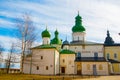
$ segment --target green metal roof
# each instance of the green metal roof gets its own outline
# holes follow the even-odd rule
[[[75,52],[73,51],[64,49],[64,50],[61,51],[60,54],[75,54]]]
[[[79,12],[78,15],[74,18],[76,19],[75,22],[75,26],[73,26],[72,31],[75,32],[84,32],[85,30],[84,26],[82,26],[82,20],[80,19],[82,19],[80,15],[79,17]]]
[[[31,49],[48,49],[55,48],[55,49],[57,48],[51,45],[42,45],[38,46]]]
[[[50,34],[48,30],[47,31],[47,27],[46,30],[43,31],[41,35],[43,36],[41,37],[49,37],[49,39],[51,35]]]
[[[55,39],[54,37],[51,41],[51,44],[62,44],[62,42],[60,38],[59,40],[58,34],[59,34],[57,30],[56,30],[54,34],[55,34]]]

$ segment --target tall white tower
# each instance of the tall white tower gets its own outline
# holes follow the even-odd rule
[[[78,14],[75,18],[75,24],[72,29],[72,33],[73,31],[72,36],[72,40],[75,41],[84,41],[85,39],[85,29],[82,25],[82,19],[80,15],[79,17],[79,12]]]

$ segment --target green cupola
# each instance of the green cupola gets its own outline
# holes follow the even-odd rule
[[[61,38],[60,40],[58,36],[59,32],[57,30],[53,33],[55,34],[55,39],[54,37],[51,41],[51,44],[62,44]]]
[[[48,30],[47,31],[47,27],[46,30],[43,31],[41,35],[42,35],[42,39],[44,37],[49,37],[49,39],[51,35],[50,34]]]
[[[84,26],[82,26],[82,19],[80,15],[79,17],[79,11],[78,14],[75,18],[75,26],[73,26],[72,31],[73,32],[84,32],[85,30]]]

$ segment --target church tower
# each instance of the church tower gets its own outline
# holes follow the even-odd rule
[[[76,41],[83,41],[84,43],[85,37],[85,29],[83,25],[82,27],[82,19],[80,15],[79,17],[79,11],[78,14],[75,18],[75,24],[72,29],[73,34],[72,32],[72,38],[73,42]]]
[[[108,30],[107,31],[107,36],[104,43],[106,45],[110,45],[114,44],[114,42],[112,38],[111,36],[110,38],[110,34]]]
[[[50,44],[54,46],[59,50],[61,49],[62,41],[59,37],[59,32],[56,30],[54,33],[55,37],[51,40]]]
[[[62,47],[64,49],[68,50],[69,48],[69,43],[70,45],[69,40],[68,42],[66,37],[66,40],[63,42]]]
[[[41,43],[44,45],[50,44],[50,36],[51,36],[48,30],[47,31],[47,27],[46,30],[43,31],[41,35],[42,35],[43,42]]]
[[[59,32],[56,30],[54,33],[55,37],[51,40],[51,44],[55,44],[60,45],[62,44],[61,38],[60,40],[58,34],[59,36]]]

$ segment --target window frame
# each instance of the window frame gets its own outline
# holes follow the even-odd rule
[[[110,55],[111,54],[107,53],[106,58],[109,59],[110,59]]]
[[[114,59],[117,59],[117,53],[114,53]]]
[[[39,70],[39,66],[36,66],[36,70]]]
[[[47,71],[49,69],[47,65],[46,68]]]

